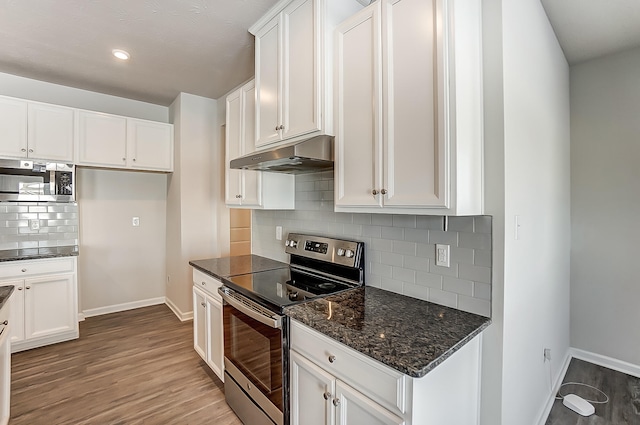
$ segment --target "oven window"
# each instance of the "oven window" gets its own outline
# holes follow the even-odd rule
[[[225,357],[230,361],[266,396],[282,411],[283,406],[282,395],[282,380],[283,376],[282,363],[282,334],[280,329],[274,329],[261,323],[246,315],[229,305],[224,305],[224,345]]]

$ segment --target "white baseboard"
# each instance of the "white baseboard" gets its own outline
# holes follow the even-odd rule
[[[86,318],[85,314],[83,313],[78,313],[78,322],[81,322],[85,320]]]
[[[544,425],[550,413],[554,403],[556,395],[565,376],[571,360],[572,358],[572,350],[573,349],[569,348],[566,353],[560,373],[556,376],[555,381],[552,386],[552,390],[548,398],[541,415],[536,423],[539,425]],[[546,367],[550,367],[548,364]]]
[[[579,349],[575,348],[571,348],[572,357],[587,361],[591,363],[605,367],[636,377],[640,377],[640,365],[637,365],[613,358]]]
[[[137,301],[125,303],[109,306],[86,310],[85,310],[80,314],[85,318],[118,312],[125,311],[148,306],[163,304],[166,302],[165,297],[159,297],[155,298]]]
[[[181,321],[185,321],[192,320],[193,318],[193,311],[187,312],[183,312],[168,298],[166,298],[165,302],[166,304],[173,312],[179,319]]]

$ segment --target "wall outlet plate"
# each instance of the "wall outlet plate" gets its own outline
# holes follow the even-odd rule
[[[138,217],[133,217],[132,220],[132,226],[135,227],[139,227],[140,225],[140,218]]]
[[[436,244],[436,266],[450,267],[450,245]]]

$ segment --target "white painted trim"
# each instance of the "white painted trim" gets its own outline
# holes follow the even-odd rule
[[[640,378],[640,365],[637,365],[613,358],[579,349],[575,348],[571,348],[572,357],[587,361],[594,364],[609,368],[629,375]]]
[[[165,303],[172,311],[178,318],[179,320],[184,322],[185,321],[192,320],[193,318],[193,311],[187,312],[182,312],[169,298],[165,298]]]
[[[82,314],[85,318],[97,316],[112,313],[130,310],[149,306],[162,304],[166,302],[165,297],[158,297],[149,299],[125,303],[109,306],[86,310],[83,311]]]
[[[573,356],[572,355],[572,350],[570,347],[566,352],[562,368],[561,368],[560,372],[556,377],[550,394],[540,416],[535,424],[541,425],[545,425],[547,419],[550,413],[554,403],[556,395],[565,376],[571,360]]]
[[[81,312],[79,313],[78,314],[78,322],[81,322],[85,320],[86,318],[85,314]]]

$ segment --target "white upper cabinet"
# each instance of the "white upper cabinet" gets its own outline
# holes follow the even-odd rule
[[[48,160],[73,163],[74,131],[74,120],[75,110],[71,108],[4,97],[0,97],[0,130],[3,136],[0,152],[0,156]]]
[[[169,124],[83,110],[78,110],[76,164],[86,166],[156,171],[173,171],[173,125]]]
[[[295,176],[286,174],[230,169],[230,160],[255,152],[255,84],[253,80],[226,96],[226,114],[225,137],[226,151],[225,165],[226,169],[225,192],[226,204],[230,207],[258,209],[294,209]]]
[[[320,134],[333,134],[332,121],[332,35],[336,24],[363,7],[355,0],[283,0],[278,3],[249,30],[255,35],[256,81],[256,140],[255,145],[257,149],[283,141],[294,141]]]
[[[481,6],[472,0],[381,0],[341,24],[336,32],[335,72],[336,78],[336,211],[453,215],[474,215],[483,213],[481,37]]]

